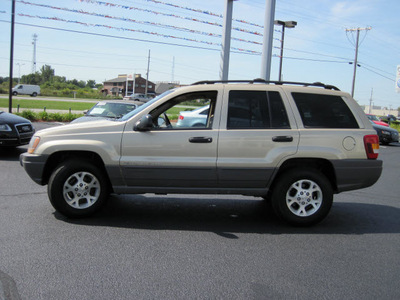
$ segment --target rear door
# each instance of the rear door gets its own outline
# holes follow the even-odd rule
[[[265,188],[275,169],[283,159],[296,153],[299,141],[299,135],[295,121],[289,106],[283,93],[279,87],[266,90],[266,87],[262,85],[253,87],[250,92],[247,86],[242,88],[238,87],[232,88],[228,85],[224,91],[224,110],[222,111],[218,149],[217,165],[220,187],[225,188]]]

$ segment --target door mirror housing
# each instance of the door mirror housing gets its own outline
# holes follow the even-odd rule
[[[153,123],[152,116],[149,114],[144,116],[135,124],[134,129],[134,131],[148,131],[152,129],[153,127]]]

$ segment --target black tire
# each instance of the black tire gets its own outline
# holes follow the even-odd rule
[[[327,215],[331,208],[333,200],[333,191],[332,186],[328,179],[320,172],[316,170],[308,170],[294,169],[284,173],[278,177],[272,193],[272,205],[275,212],[280,218],[293,225],[298,226],[308,226],[313,225],[323,220]]]
[[[68,160],[59,165],[52,174],[49,180],[48,187],[48,194],[51,204],[57,211],[66,216],[72,218],[86,217],[91,215],[100,209],[105,203],[109,194],[109,186],[103,171],[96,167],[94,163],[78,160]]]
[[[30,96],[35,97],[37,96],[37,93],[35,92]]]
[[[18,94],[18,92],[15,91],[11,93],[14,95],[15,96],[19,95]]]

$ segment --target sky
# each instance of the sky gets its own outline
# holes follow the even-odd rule
[[[116,77],[120,74],[140,74],[145,78],[149,63],[149,81],[177,82],[188,84],[201,80],[219,80],[223,16],[225,8],[225,0],[194,0],[190,1],[170,0],[16,0],[14,48],[14,78],[33,72],[33,35],[37,34],[36,49],[36,72],[44,65],[50,65],[58,76],[64,76],[68,79],[95,80],[97,84]],[[351,93],[353,76],[353,63],[355,55],[356,31],[350,30],[360,28],[360,37],[354,97],[360,105],[372,105],[390,108],[400,107],[400,94],[395,91],[396,69],[400,63],[399,0],[276,0],[275,20],[296,21],[297,27],[285,29],[282,75],[284,81],[309,82],[321,82],[337,86],[341,90]],[[229,80],[260,78],[262,73],[261,58],[266,0],[239,0],[233,2],[233,24],[229,70]],[[8,77],[10,64],[11,0],[0,0],[0,77]],[[270,80],[278,80],[281,38],[281,26],[275,26]]]

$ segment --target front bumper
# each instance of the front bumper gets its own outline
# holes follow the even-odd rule
[[[45,166],[48,156],[46,155],[38,155],[26,153],[24,153],[20,155],[20,163],[32,180],[38,184],[42,185],[46,184],[43,179],[44,172]]]

